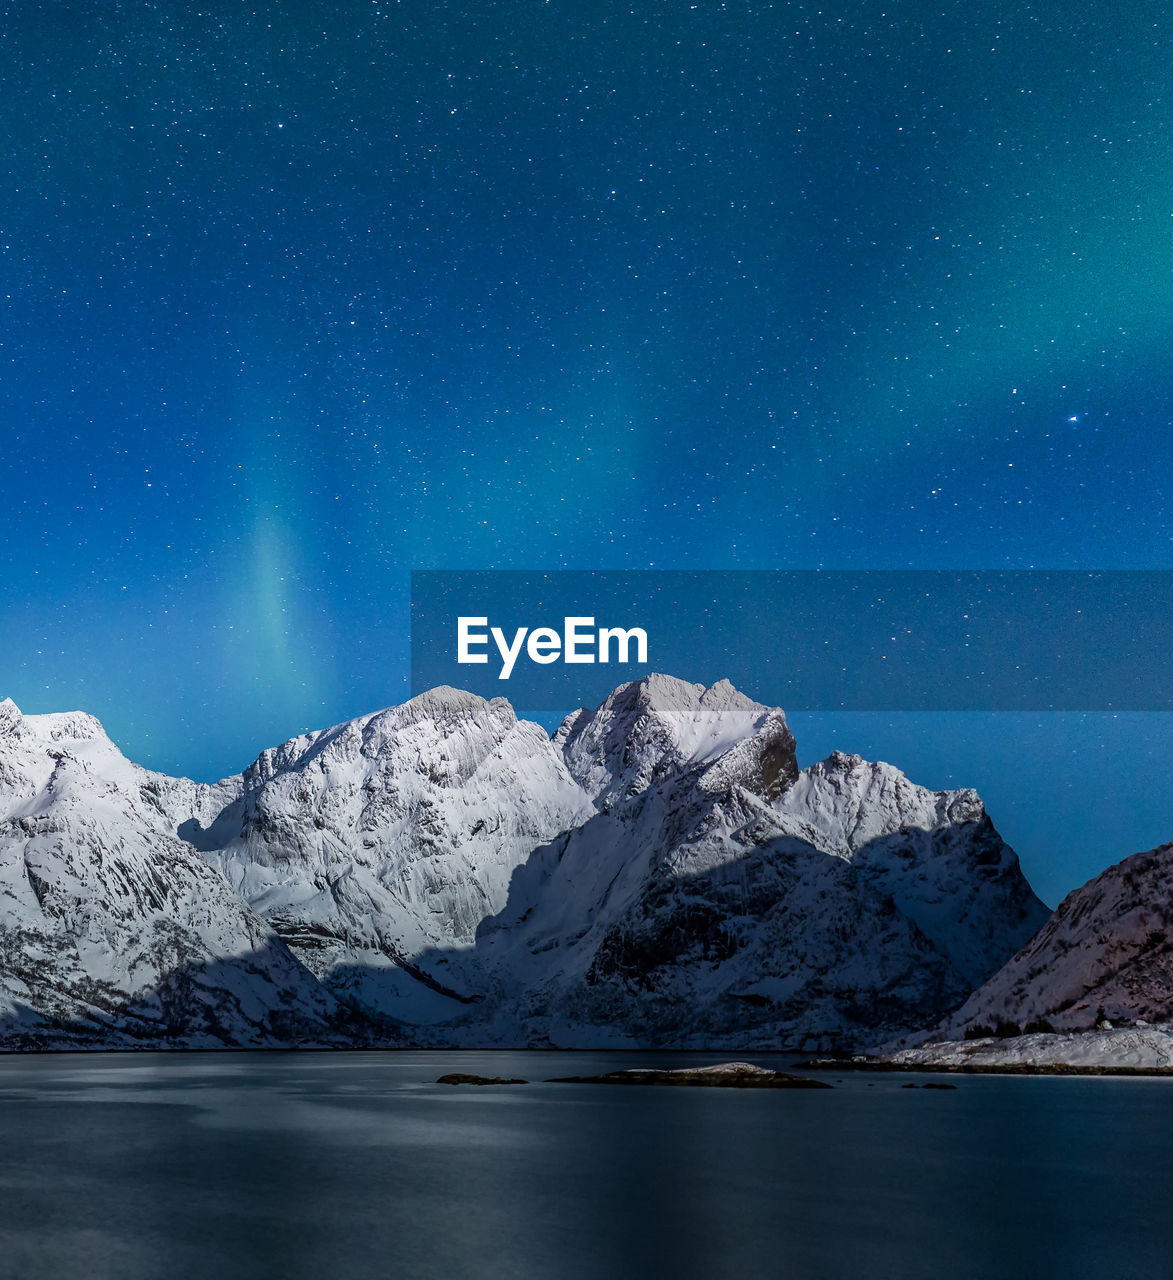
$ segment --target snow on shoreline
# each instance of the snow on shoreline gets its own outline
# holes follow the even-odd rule
[[[1079,1070],[1126,1071],[1173,1070],[1173,1024],[1138,1023],[1132,1027],[1112,1028],[1104,1027],[1082,1032],[1035,1033],[1002,1039],[989,1038],[931,1043],[885,1055],[880,1061],[907,1068],[981,1070],[1068,1068]]]

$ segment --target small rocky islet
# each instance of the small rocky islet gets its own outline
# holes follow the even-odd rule
[[[527,1084],[529,1081],[519,1078],[507,1078],[499,1076],[491,1077],[468,1073],[454,1072],[445,1074],[438,1078],[436,1083],[453,1086],[464,1085],[486,1086],[491,1085],[512,1085]]]
[[[549,1078],[545,1083],[586,1084],[689,1086],[693,1087],[826,1089],[834,1087],[825,1081],[742,1062],[732,1062],[709,1066],[671,1069],[635,1068],[587,1076]],[[524,1080],[488,1077],[465,1073],[450,1073],[438,1078],[437,1083],[455,1085],[524,1084]]]

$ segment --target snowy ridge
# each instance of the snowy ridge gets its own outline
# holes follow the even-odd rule
[[[128,762],[88,715],[28,717],[0,702],[0,978],[11,1023],[87,1027],[94,1036],[157,1035],[178,1043],[203,1035],[238,1044],[344,1036],[383,1043],[852,1047],[933,1024],[1005,963],[1047,918],[973,791],[927,792],[890,766],[839,753],[800,772],[784,713],[751,701],[725,681],[708,688],[660,675],[618,688],[599,708],[570,715],[552,740],[505,703],[446,688],[263,751],[242,775],[210,786],[150,773]],[[182,974],[183,1001],[167,996]]]

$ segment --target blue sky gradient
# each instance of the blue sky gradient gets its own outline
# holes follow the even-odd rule
[[[400,700],[406,689],[410,568],[1171,568],[1173,273],[1167,4],[852,4],[372,3],[154,4],[13,7],[0,38],[4,116],[0,400],[7,484],[0,538],[0,689],[29,712],[85,707],[142,763],[207,778],[238,769],[266,744]],[[800,740],[890,758],[924,783],[978,786],[1015,843],[1048,900],[1123,855],[1170,837],[1170,717],[1085,719],[942,719],[795,724]]]

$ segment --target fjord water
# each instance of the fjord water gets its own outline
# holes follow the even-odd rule
[[[477,1280],[767,1277],[800,1280],[1103,1275],[1121,1279],[1170,1275],[1163,1232],[1173,1160],[1173,1080],[957,1077],[954,1092],[902,1087],[942,1077],[829,1073],[834,1090],[771,1091],[541,1084],[481,1088],[435,1084],[448,1070],[543,1079],[640,1065],[694,1065],[723,1060],[719,1055],[412,1051],[387,1053],[17,1055],[0,1060],[0,1269],[6,1277],[184,1280],[188,1277],[394,1277],[398,1280]],[[753,1054],[762,1066],[786,1065],[781,1057]]]

